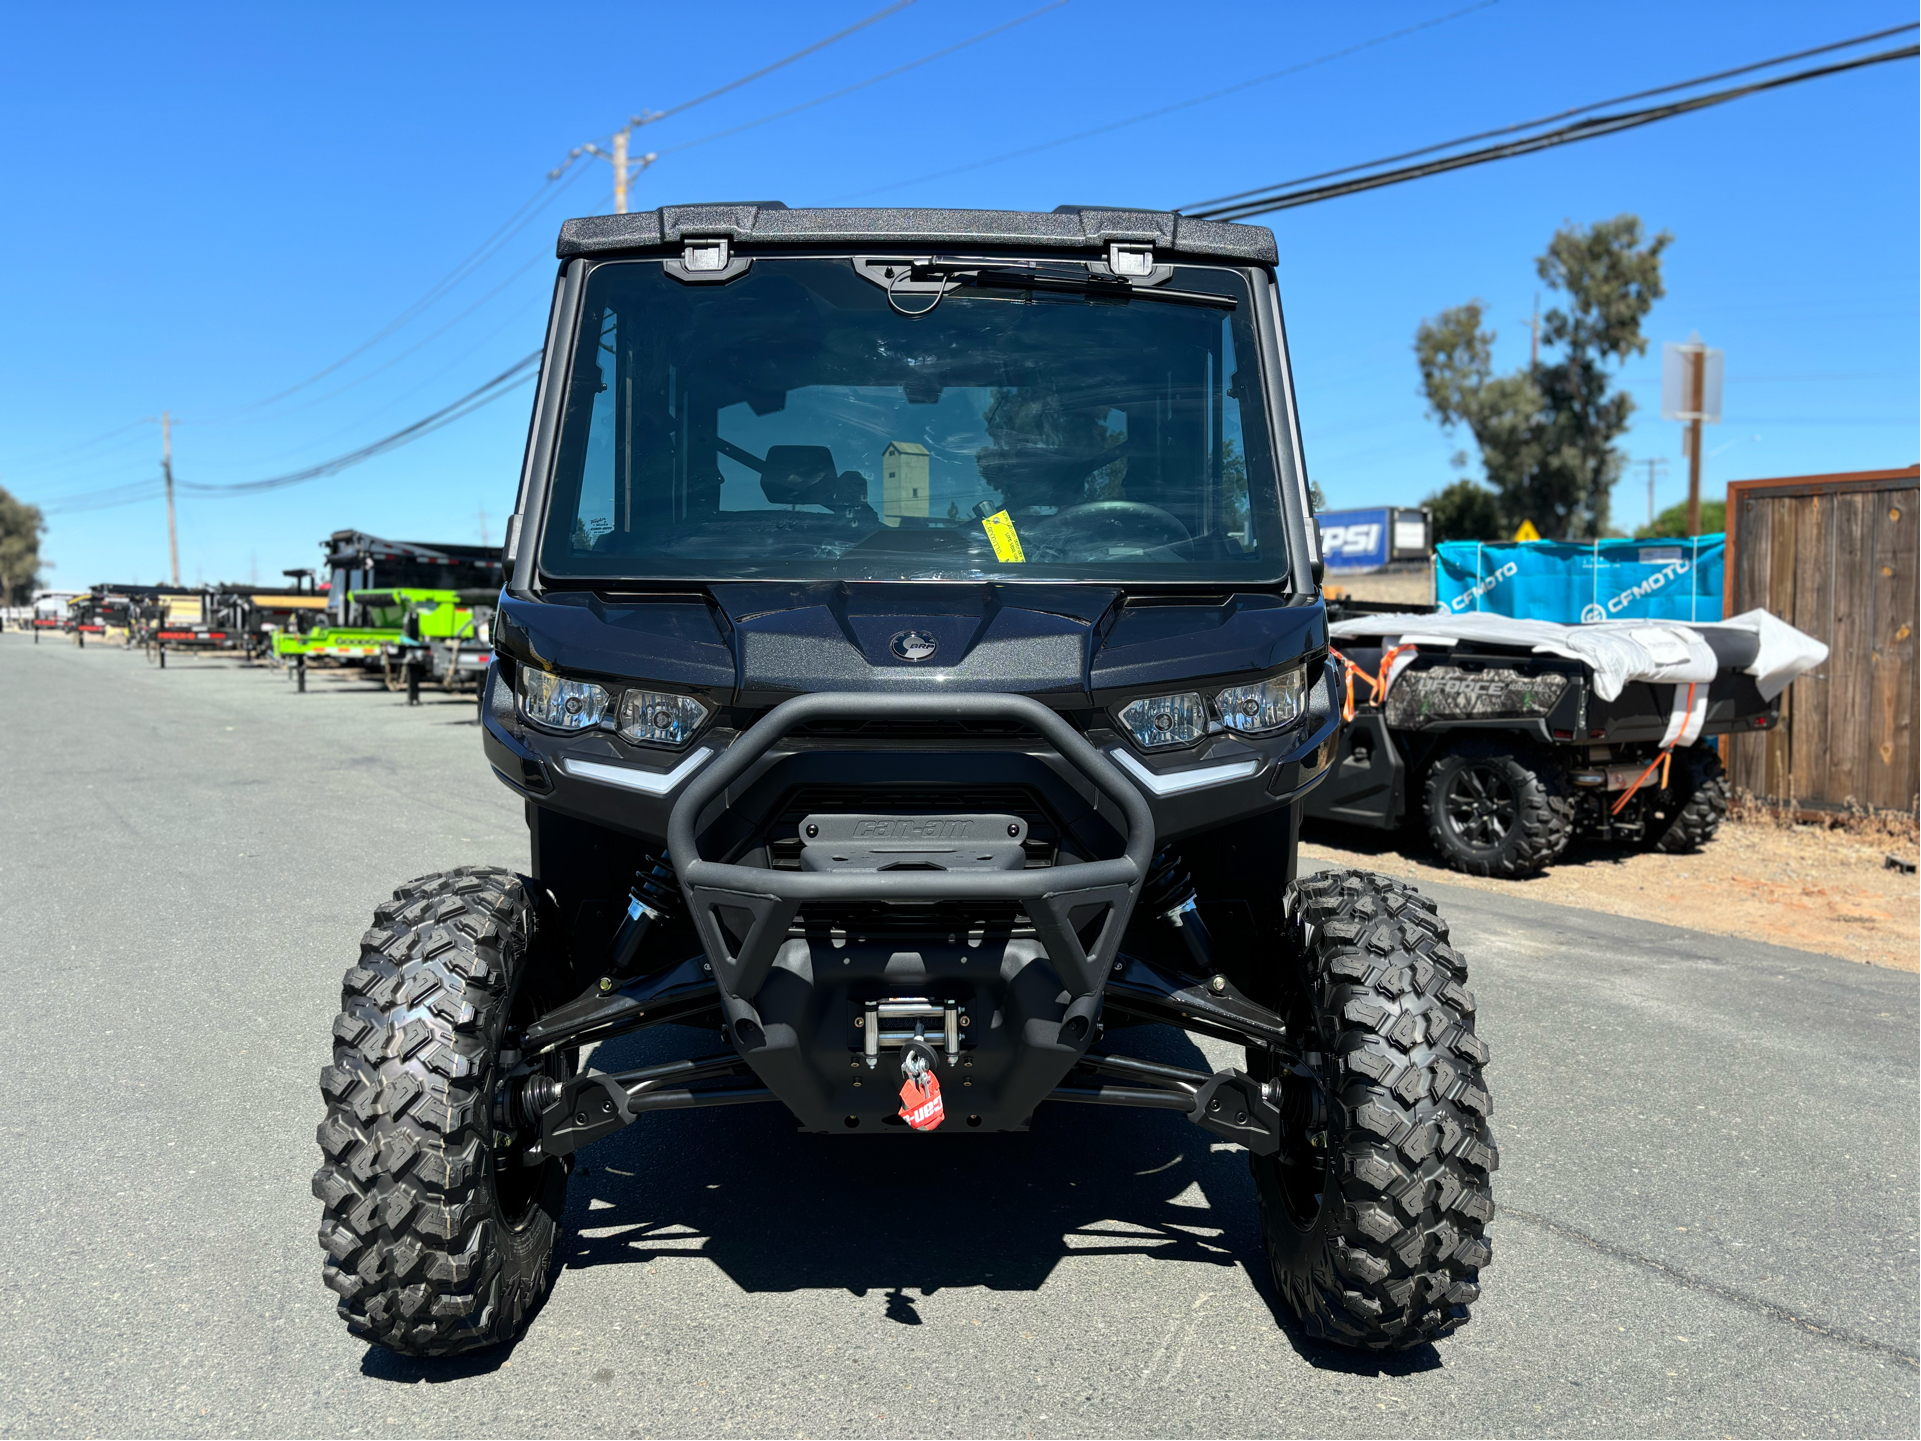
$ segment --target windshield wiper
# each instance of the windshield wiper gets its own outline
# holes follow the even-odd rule
[[[893,271],[886,272],[894,284],[876,279],[889,290],[889,302],[906,315],[928,314],[950,290],[962,287],[1033,290],[1080,294],[1092,298],[1126,301],[1145,300],[1236,310],[1238,301],[1231,295],[1197,291],[1137,286],[1125,278],[1085,271],[1079,274],[989,264],[918,259],[903,264],[896,279]],[[895,289],[898,285],[902,297],[928,294],[928,287],[937,287],[926,304],[895,304]]]
[[[1141,299],[1213,307],[1232,311],[1238,304],[1233,296],[1206,292],[1160,288],[1138,287],[1125,278],[1087,273],[1076,275],[1037,271],[1019,267],[972,266],[948,268],[936,263],[925,268],[914,266],[913,279],[950,276],[960,285],[985,287],[1058,291],[1125,300]]]

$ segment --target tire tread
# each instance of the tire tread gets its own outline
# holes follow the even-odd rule
[[[355,1336],[414,1355],[449,1355],[510,1340],[546,1290],[554,1229],[546,1225],[546,1250],[532,1274],[503,1264],[501,1226],[492,1203],[491,1098],[480,1093],[511,997],[508,981],[525,962],[534,908],[530,882],[502,868],[467,867],[410,881],[375,909],[375,924],[361,937],[359,961],[344,976],[332,1060],[319,1077],[327,1112],[315,1133],[324,1161],[313,1177],[312,1192],[322,1205],[323,1282],[338,1296],[338,1312]]]
[[[1486,1120],[1492,1106],[1481,1074],[1488,1048],[1473,1034],[1473,1001],[1466,988],[1467,970],[1432,902],[1409,886],[1368,872],[1324,872],[1295,882],[1287,901],[1319,1025],[1322,1066],[1331,1093],[1329,1189],[1323,1203],[1328,1236],[1325,1264],[1282,1268],[1279,1247],[1270,1242],[1277,1287],[1310,1335],[1367,1349],[1399,1349],[1440,1339],[1466,1322],[1492,1251],[1484,1231],[1493,1214],[1489,1177],[1500,1161]],[[1264,1185],[1261,1194],[1265,1228],[1292,1226]]]

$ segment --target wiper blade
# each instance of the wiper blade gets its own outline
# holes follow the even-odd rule
[[[1105,299],[1130,300],[1139,299],[1212,307],[1227,310],[1238,308],[1234,296],[1205,292],[1136,286],[1126,278],[1093,274],[1074,275],[1030,270],[1023,267],[948,266],[937,263],[912,266],[911,279],[918,281],[950,281],[957,286],[1042,290],[1082,294]]]

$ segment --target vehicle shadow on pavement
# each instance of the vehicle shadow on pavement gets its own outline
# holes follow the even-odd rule
[[[1261,1268],[1256,1211],[1244,1156],[1176,1115],[1055,1103],[1042,1108],[1028,1134],[823,1136],[798,1133],[791,1117],[775,1105],[655,1114],[593,1148],[572,1180],[562,1249],[566,1268],[706,1261],[748,1293],[828,1289],[883,1298],[886,1319],[918,1325],[917,1303],[945,1289],[1038,1290],[1067,1255],[1139,1254],[1159,1264]],[[712,1051],[708,1033],[672,1027],[609,1045],[592,1058],[604,1070]],[[1109,1033],[1107,1049],[1212,1070],[1188,1039],[1170,1030],[1144,1028]]]
[[[570,1184],[556,1258],[561,1271],[613,1265],[713,1264],[746,1293],[834,1290],[874,1299],[880,1320],[920,1325],[919,1305],[949,1287],[1038,1292],[1068,1255],[1137,1255],[1161,1270],[1154,1288],[1179,1297],[1216,1284],[1173,1268],[1243,1268],[1297,1354],[1315,1368],[1366,1377],[1411,1375],[1442,1366],[1432,1345],[1390,1354],[1353,1352],[1306,1336],[1271,1286],[1245,1154],[1172,1113],[1052,1103],[1041,1108],[1028,1134],[823,1136],[802,1133],[778,1105],[657,1113],[584,1151]],[[403,1383],[456,1381],[495,1371],[513,1356],[512,1345],[469,1356],[423,1360],[369,1347],[360,1367],[366,1377]],[[712,1032],[671,1026],[605,1044],[589,1064],[610,1071],[714,1052]],[[1102,1049],[1197,1069],[1214,1069],[1190,1039],[1170,1028],[1147,1026],[1109,1032]]]

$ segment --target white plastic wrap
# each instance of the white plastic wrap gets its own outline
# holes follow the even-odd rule
[[[1592,673],[1595,693],[1603,700],[1614,700],[1631,680],[1686,686],[1712,681],[1719,667],[1707,634],[1715,631],[1744,632],[1757,638],[1757,655],[1743,670],[1754,677],[1763,699],[1772,700],[1796,678],[1825,661],[1829,647],[1761,609],[1720,622],[1691,624],[1646,620],[1569,625],[1484,614],[1405,613],[1356,617],[1334,623],[1329,630],[1335,640],[1380,640],[1383,645],[1406,644],[1445,649],[1465,641],[1527,648],[1536,653],[1553,654],[1584,662]]]

